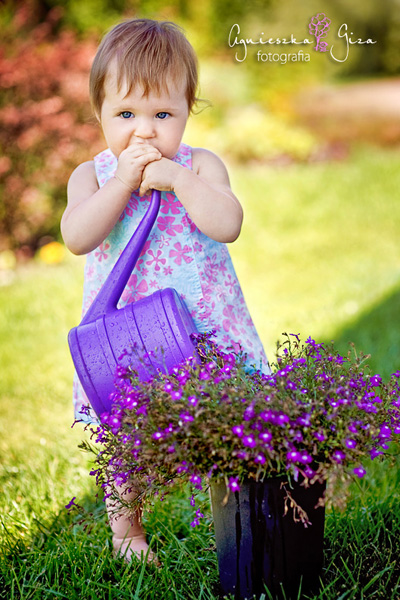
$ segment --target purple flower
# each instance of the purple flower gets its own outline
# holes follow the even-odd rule
[[[214,361],[211,361],[206,364],[206,369],[210,372],[215,369],[217,365],[216,364]]]
[[[190,478],[189,480],[196,489],[201,490],[202,488],[202,481],[200,476],[196,474],[193,474]]]
[[[315,472],[311,467],[307,465],[304,470],[304,474],[307,475],[305,476],[311,479],[315,474]]]
[[[256,442],[253,436],[251,435],[247,435],[243,437],[242,442],[243,440],[243,445],[247,447],[253,448],[256,446]]]
[[[298,418],[296,422],[301,426],[305,427],[309,427],[311,424],[311,416],[308,414],[303,414],[302,416]]]
[[[210,373],[205,369],[201,369],[198,375],[199,380],[207,381],[208,380],[211,378]]]
[[[272,422],[273,418],[273,412],[270,410],[265,410],[267,411],[262,411],[259,416],[260,416],[263,421],[268,422]]]
[[[254,418],[255,413],[253,405],[249,405],[245,410],[243,414],[243,419],[246,421],[248,421]]]
[[[242,437],[244,432],[243,427],[242,425],[236,425],[232,427],[232,433],[237,436],[240,437]]]
[[[239,451],[238,453],[237,451],[237,458],[241,459],[242,460],[247,460],[248,456],[247,452],[243,451]]]
[[[119,428],[121,424],[120,418],[116,415],[111,415],[111,416],[108,422],[111,427],[115,428]]]
[[[382,424],[380,430],[379,437],[382,439],[386,439],[391,437],[392,433],[391,429],[388,425],[384,424]]]
[[[276,418],[276,422],[279,426],[283,426],[287,424],[290,420],[288,416],[284,414],[280,413]]]
[[[66,506],[65,504],[65,508],[68,510],[72,508],[74,506],[78,506],[75,503],[76,496],[75,498],[74,496]]]
[[[348,438],[345,441],[345,443],[346,447],[350,449],[354,449],[357,445],[357,443],[354,439]]]
[[[370,451],[370,457],[372,460],[376,458],[377,456],[382,455],[383,455],[383,452],[375,448],[372,448]]]
[[[288,452],[286,456],[288,461],[291,462],[296,462],[300,461],[301,455],[297,450],[293,450],[289,452]]]
[[[192,422],[194,419],[194,417],[188,413],[183,412],[183,413],[180,414],[179,417],[183,422]]]
[[[307,452],[303,451],[302,450],[299,460],[302,464],[308,464],[312,462],[312,458]]]
[[[187,398],[188,404],[194,407],[195,406],[198,404],[198,400],[196,396],[192,395]]]
[[[240,490],[239,479],[236,477],[230,477],[228,483],[228,487],[231,492],[239,492]]]
[[[363,478],[366,473],[365,469],[361,466],[357,467],[356,466],[353,470],[353,472],[357,477],[362,478]]]
[[[172,383],[171,382],[167,382],[164,386],[164,390],[168,393],[171,393],[174,389],[174,387]]]
[[[170,395],[171,395],[171,399],[177,401],[181,399],[182,395],[182,391],[180,388],[177,390],[172,391]]]
[[[181,473],[189,471],[188,470],[187,461],[182,461],[181,466],[180,464],[177,468],[177,473]]]
[[[370,385],[372,385],[374,387],[379,387],[382,382],[382,379],[380,375],[378,373],[370,378]]]
[[[255,463],[260,464],[260,465],[265,464],[266,460],[265,456],[263,454],[259,453],[255,456],[254,461]]]
[[[269,431],[265,430],[266,431],[262,431],[259,435],[259,439],[264,443],[267,443],[272,439],[272,435]]]
[[[345,453],[340,450],[336,450],[332,455],[333,460],[334,460],[339,463],[343,461],[346,457]]]
[[[321,431],[315,431],[313,434],[315,438],[319,441],[324,441],[326,438],[325,434]]]
[[[159,441],[163,439],[163,435],[162,432],[158,431],[153,433],[152,438],[157,441]]]

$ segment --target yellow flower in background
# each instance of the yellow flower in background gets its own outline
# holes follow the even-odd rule
[[[56,264],[60,263],[64,259],[65,253],[65,247],[58,242],[54,241],[44,245],[40,248],[37,254],[39,260],[46,264]]]
[[[0,270],[2,270],[6,271],[15,269],[16,265],[16,258],[14,252],[10,250],[5,250],[1,252],[0,253]]]

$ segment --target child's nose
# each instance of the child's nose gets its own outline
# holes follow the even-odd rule
[[[150,120],[138,119],[135,123],[134,135],[139,138],[148,139],[154,136],[154,129],[153,125]]]

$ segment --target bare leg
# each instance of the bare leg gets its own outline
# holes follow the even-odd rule
[[[141,524],[141,512],[140,508],[131,510],[125,506],[117,499],[111,497],[106,499],[106,503],[110,526],[113,533],[113,546],[115,554],[122,554],[128,563],[135,556],[140,559],[144,558],[147,553],[147,562],[152,562],[155,558],[153,553],[148,551],[149,547],[146,541],[145,534]],[[119,487],[117,490],[120,496],[127,501],[133,500],[137,494],[136,490],[128,491],[126,487]]]

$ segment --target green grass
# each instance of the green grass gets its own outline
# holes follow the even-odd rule
[[[373,355],[373,365],[387,373],[388,341],[393,362],[400,365],[400,333],[390,320],[384,326],[385,314],[378,308],[385,303],[392,316],[396,311],[397,298],[400,288],[400,257],[397,228],[400,216],[400,207],[397,198],[400,183],[399,154],[364,147],[359,149],[348,161],[310,165],[294,165],[283,168],[260,166],[247,171],[236,168],[233,172],[232,183],[245,208],[244,232],[231,249],[237,271],[244,284],[247,301],[269,354],[273,355],[276,341],[283,331],[300,333],[304,339],[309,335],[326,339],[340,339],[340,348],[345,350],[348,340],[354,340],[359,348]],[[386,334],[380,333],[383,324]],[[345,331],[351,336],[346,340]]]
[[[79,426],[72,429],[71,382],[73,370],[66,342],[67,331],[80,320],[82,262],[73,258],[54,268],[33,263],[18,272],[14,281],[0,289],[0,343],[1,385],[0,412],[0,597],[8,600],[87,599],[216,599],[218,578],[213,532],[207,494],[201,497],[207,517],[199,528],[192,529],[190,507],[182,494],[172,495],[147,515],[147,530],[164,566],[160,569],[125,564],[111,556],[111,542],[103,504],[89,475],[89,459],[76,448],[85,434]],[[397,153],[360,148],[347,162],[309,165],[294,165],[284,169],[257,166],[245,171],[236,167],[232,180],[245,206],[246,218],[242,236],[231,249],[252,312],[270,355],[282,331],[299,332],[322,339],[335,339],[345,352],[349,341],[355,341],[358,349],[372,353],[371,366],[385,374],[399,368],[400,335],[397,326],[400,303],[398,232],[400,205],[396,200],[400,182]],[[400,471],[397,456],[395,464],[373,464],[365,481],[354,487],[346,512],[328,511],[326,523],[325,565],[320,600],[374,599],[397,600],[400,595],[398,558],[400,551]],[[74,495],[84,511],[68,513],[64,507]]]

